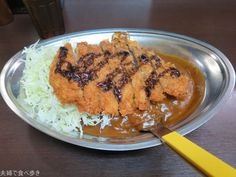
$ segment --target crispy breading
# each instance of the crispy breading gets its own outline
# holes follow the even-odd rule
[[[85,103],[83,96],[83,92],[81,88],[79,86],[78,88],[78,83],[71,80],[69,80],[65,78],[61,75],[59,73],[55,73],[56,66],[58,62],[59,59],[58,54],[59,56],[59,51],[55,57],[55,58],[50,67],[49,82],[50,84],[53,88],[55,94],[62,104],[70,104],[74,103],[79,106],[79,110],[84,111],[84,107]],[[64,47],[68,49],[68,53],[66,58],[65,61],[67,61],[73,64],[75,64],[75,59],[73,54],[73,50],[71,44],[67,43]]]
[[[96,81],[92,81],[85,85],[83,89],[83,96],[86,103],[84,106],[84,110],[92,114],[99,114],[102,112],[100,91],[98,87],[97,88],[97,83]],[[87,57],[84,58],[84,56],[88,56],[91,54],[98,54],[102,53],[102,51],[99,46],[95,45],[91,45],[86,43],[87,42],[77,43],[77,48],[78,62],[77,62],[80,67],[82,67],[81,70],[83,71],[87,71],[87,73],[90,69],[94,68],[95,63],[94,65],[95,60],[102,57],[85,58]],[[80,61],[82,60],[87,60],[85,61]]]
[[[134,92],[134,101],[137,108],[141,110],[147,110],[149,106],[149,100],[147,96],[144,87],[145,89],[145,81],[147,77],[146,78],[145,70],[147,70],[149,74],[152,70],[152,69],[150,65],[148,67],[144,65],[142,65],[142,63],[139,59],[139,58],[142,54],[142,50],[140,45],[137,42],[133,41],[129,41],[128,44],[130,51],[131,49],[132,54],[135,59],[136,64],[139,65],[139,70],[132,76],[132,80],[131,82],[133,86]]]
[[[119,106],[118,102],[113,93],[112,90],[110,90],[106,92],[102,92],[101,90],[101,105],[103,108],[103,112],[104,114],[108,114],[114,116],[119,115]],[[107,75],[112,72],[116,69],[116,67],[120,65],[120,60],[116,57],[108,61],[108,63],[97,73],[98,77],[97,82],[101,82],[101,81],[105,80]],[[112,45],[111,44],[109,41],[105,40],[100,43],[100,46],[104,52],[110,52],[110,55],[114,54],[115,50],[114,46]]]
[[[173,77],[169,75],[166,75],[162,78],[160,78],[160,83],[165,93],[166,93],[177,98],[178,99],[182,99],[186,98],[186,97],[189,93],[190,81],[188,77],[184,75],[181,75],[181,76],[177,78],[173,78]]]
[[[190,80],[189,76],[179,71],[173,63],[164,61],[152,50],[143,48],[135,41],[131,41],[126,34],[122,33],[114,34],[112,41],[104,40],[98,45],[93,45],[83,42],[77,44],[77,57],[76,59],[71,46],[68,42],[64,47],[67,49],[67,54],[60,66],[63,72],[58,72],[58,68],[60,63],[60,49],[51,65],[50,72],[49,81],[54,90],[54,92],[62,104],[76,104],[80,112],[87,112],[91,114],[106,114],[114,116],[124,116],[135,113],[138,110],[144,111],[149,110],[153,103],[160,103],[167,99],[167,94],[178,99],[185,99],[188,95],[190,91]]]

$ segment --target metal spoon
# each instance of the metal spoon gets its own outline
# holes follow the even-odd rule
[[[146,131],[150,132],[157,137],[163,142],[166,144],[173,150],[182,157],[188,162],[195,167],[200,171],[206,175],[208,176],[221,177],[236,177],[236,169],[232,167],[223,161],[207,151],[200,147],[196,144],[192,142],[175,131],[171,131],[171,130],[164,126],[165,125],[161,122],[153,126],[142,128],[141,131]]]

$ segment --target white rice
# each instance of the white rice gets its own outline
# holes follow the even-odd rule
[[[20,82],[20,94],[18,98],[22,104],[27,105],[28,111],[31,115],[32,118],[38,121],[51,127],[59,132],[73,135],[78,133],[82,138],[83,132],[83,125],[87,125],[94,126],[101,123],[101,128],[103,128],[110,123],[110,117],[106,115],[98,116],[90,115],[86,113],[80,113],[75,105],[62,105],[54,94],[51,86],[49,83],[49,74],[50,66],[56,54],[59,47],[58,46],[46,47],[42,47],[38,48],[36,43],[29,47],[30,48],[25,48],[23,52],[26,54],[25,67],[22,78]]]

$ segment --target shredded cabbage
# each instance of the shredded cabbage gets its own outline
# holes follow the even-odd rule
[[[59,46],[39,47],[37,42],[28,48],[25,48],[23,52],[26,54],[25,67],[22,78],[20,82],[21,85],[20,94],[18,98],[23,104],[26,104],[32,117],[40,122],[45,124],[62,133],[71,134],[80,134],[81,138],[83,134],[83,125],[87,125],[94,126],[101,123],[101,128],[103,128],[110,123],[111,116],[103,115],[96,116],[85,113],[80,113],[75,105],[62,105],[54,94],[51,86],[49,83],[49,75],[50,65],[53,60],[55,56]]]

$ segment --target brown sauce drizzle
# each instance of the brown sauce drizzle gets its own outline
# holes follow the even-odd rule
[[[130,75],[129,75],[121,69],[120,68],[116,68],[114,71],[107,76],[106,80],[103,81],[98,83],[97,86],[103,90],[104,92],[108,91],[112,89],[114,94],[118,101],[119,102],[121,101],[122,97],[122,93],[121,91],[122,87],[130,81]],[[121,73],[122,73],[122,75],[120,79],[118,81],[116,85],[112,80],[117,74]]]
[[[66,61],[65,60],[67,56],[68,52],[68,49],[64,47],[60,47],[60,51],[58,56],[59,60],[56,66],[55,73],[57,73],[61,74],[61,75],[69,80],[72,80],[78,82],[81,87],[85,86],[92,78],[91,76],[92,76],[90,72],[81,72],[81,71],[80,67],[73,66],[70,62]],[[90,57],[88,58],[93,58],[98,56],[96,55],[91,54],[89,55]],[[66,69],[62,69],[62,67],[65,62],[67,67]]]
[[[149,62],[150,60],[148,56],[144,54],[142,54],[139,58],[142,63],[145,64]]]
[[[85,71],[87,67],[91,66],[94,62],[95,58],[97,58],[103,55],[101,53],[97,54],[93,53],[89,53],[85,55],[79,59],[77,63],[78,65],[81,69],[85,69]]]
[[[122,57],[122,61],[123,60],[130,54],[126,51],[121,51],[117,53],[113,54],[109,51],[105,50],[103,54],[104,60],[103,60],[96,65],[95,68],[96,69],[92,69],[88,72],[93,76],[91,80],[93,80],[97,77],[94,76],[98,76],[95,74],[102,69],[108,62],[111,58],[112,59],[117,56]],[[120,73],[119,69],[114,69],[116,70],[112,73],[108,74],[107,78],[109,81],[109,77],[111,80],[116,74]]]
[[[146,87],[145,88],[146,95],[149,97],[151,94],[151,90],[154,89],[155,85],[159,82],[159,79],[165,75],[165,74],[170,73],[171,76],[174,77],[180,77],[180,73],[176,68],[172,67],[169,68],[158,74],[154,71],[152,72],[146,80],[145,83]]]
[[[146,78],[145,85],[146,85],[145,90],[147,96],[150,97],[151,93],[151,91],[154,87],[158,81],[159,80],[157,76],[156,72],[152,71],[154,72],[151,72],[151,73],[147,79]]]
[[[112,88],[114,94],[118,101],[119,102],[120,102],[122,98],[122,94],[121,89],[128,83],[129,83],[131,76],[135,74],[138,70],[139,67],[135,67],[134,63],[132,69],[129,73],[124,69],[116,68],[112,73],[108,74],[106,80],[103,81],[98,83],[97,86],[101,88],[104,92],[111,90]],[[161,77],[170,72],[171,77],[172,76],[178,77],[180,76],[180,72],[175,68],[174,67],[170,67],[158,75],[155,71],[153,71],[145,82],[146,87],[145,88],[146,95],[149,97],[151,95],[151,91],[158,82]],[[142,64],[146,64],[150,62],[152,59],[155,63],[155,69],[159,68],[161,65],[161,59],[157,56],[151,56],[150,59],[147,55],[143,54],[138,57]],[[117,85],[114,84],[112,80],[117,74],[122,73],[123,74]],[[123,62],[126,57],[127,57],[129,53],[125,51],[122,52],[123,56]],[[125,63],[128,64],[133,64],[131,63]],[[134,59],[134,54],[133,57]]]
[[[78,66],[73,65],[69,62],[64,60],[67,58],[68,50],[66,47],[60,47],[59,55],[58,56],[59,60],[56,66],[55,73],[58,73],[69,80],[72,80],[78,83],[81,88],[82,86],[82,88],[86,85],[91,81],[96,79],[97,77],[96,73],[104,67],[108,62],[108,60],[113,58],[117,56],[121,56],[123,61],[129,54],[129,52],[125,51],[121,51],[117,53],[112,55],[110,51],[106,51],[102,54],[89,53],[84,56],[80,58],[77,64]],[[104,60],[99,63],[95,67],[95,69],[92,69],[88,71],[86,70],[88,66],[90,66],[94,63],[94,59],[103,56],[104,56]],[[110,87],[109,85],[110,81],[106,81],[108,82],[106,84],[108,88],[105,88],[106,91]],[[65,64],[65,62],[67,67],[66,69],[62,69],[63,64]]]
[[[121,101],[122,97],[122,95],[121,88],[117,87],[118,86],[114,86],[113,89],[113,93],[116,98],[118,101],[119,103]]]
[[[152,56],[151,55],[151,60],[155,62],[154,65],[155,70],[156,69],[160,67],[161,65],[161,59],[156,55]]]
[[[117,85],[119,86],[115,86],[113,90],[113,94],[114,94],[118,101],[119,102],[120,102],[122,98],[122,94],[121,90],[123,86],[124,87],[128,82],[129,84],[130,78],[132,76],[128,75],[128,74],[127,72],[123,72],[123,74],[120,80],[119,80]]]
[[[120,102],[122,98],[122,94],[121,89],[127,84],[131,81],[131,76],[135,74],[138,70],[138,67],[136,67],[135,62],[131,62],[123,64],[124,60],[130,55],[130,52],[126,51],[121,51],[117,53],[117,56],[122,57],[121,60],[121,66],[117,68],[111,73],[107,75],[105,80],[98,83],[97,86],[106,92],[112,89],[112,91],[118,102]],[[122,77],[117,81],[119,82],[115,83],[111,80],[120,73],[122,73]],[[131,64],[133,65],[131,70],[128,72],[125,68],[125,66],[129,65]],[[134,60],[134,57],[133,58]]]
[[[97,79],[97,72],[103,68],[108,62],[108,60],[113,58],[117,56],[121,58],[121,63],[131,54],[126,51],[121,51],[112,55],[110,51],[105,51],[101,54],[89,53],[80,58],[78,62],[78,66],[73,65],[69,62],[65,60],[68,53],[68,49],[64,47],[60,47],[59,57],[58,55],[59,60],[56,66],[55,73],[60,73],[64,77],[70,80],[76,81],[82,89],[86,85],[91,81]],[[139,67],[136,67],[134,63],[132,69],[128,74],[124,67],[118,67],[112,72],[107,75],[105,80],[98,83],[97,86],[106,92],[112,89],[114,95],[119,103],[122,98],[122,94],[121,90],[126,84],[130,82],[132,76],[137,72]],[[151,94],[151,91],[159,81],[159,79],[165,75],[165,74],[170,73],[171,76],[178,77],[180,76],[180,72],[174,67],[170,67],[159,74],[157,74],[154,70],[145,81],[145,91],[148,98]],[[159,57],[155,56],[150,57],[150,59],[147,55],[143,54],[138,57],[142,64],[148,64],[151,60],[155,61],[155,69],[161,66],[161,61]],[[94,63],[95,58],[99,57],[104,56],[104,60],[97,64],[94,69],[87,71],[86,72],[86,68]],[[113,78],[122,72],[122,76],[116,85],[113,81]],[[63,63],[66,63],[67,69],[62,69]],[[134,55],[133,58],[135,60]]]
[[[158,74],[157,75],[156,70],[162,65],[161,63],[161,59],[156,55],[154,55],[149,58],[147,55],[143,54],[137,58],[140,60],[142,64],[145,64],[150,63],[153,67],[154,69],[148,77],[145,82],[145,91],[147,96],[150,97],[151,93],[151,90],[154,89],[155,85],[160,81],[158,80],[166,74],[169,73],[173,77],[180,77],[180,72],[176,68],[172,67],[169,68],[164,70],[164,71]],[[152,62],[150,61],[154,61],[154,65]]]
[[[65,61],[63,60],[67,57],[68,51],[68,49],[64,47],[60,47],[60,51],[58,56],[59,60],[56,66],[55,73],[59,73],[63,75],[64,77],[64,72],[63,74],[61,67],[62,69],[62,66]]]
[[[120,57],[122,57],[121,63],[122,62],[131,54],[129,52],[125,51],[120,51],[120,53],[119,51],[117,55]]]
[[[97,86],[100,88],[104,91],[108,91],[112,89],[113,93],[116,98],[118,102],[120,102],[122,98],[122,94],[121,90],[123,86],[129,82],[130,78],[130,76],[125,69],[121,66],[120,66],[107,75],[105,80],[98,83]],[[122,52],[117,53],[117,55],[122,57],[121,62],[123,61],[130,55],[129,52],[125,51],[120,51]],[[114,83],[112,79],[118,75],[118,74],[122,73],[122,75],[120,79],[119,79],[117,83]]]

